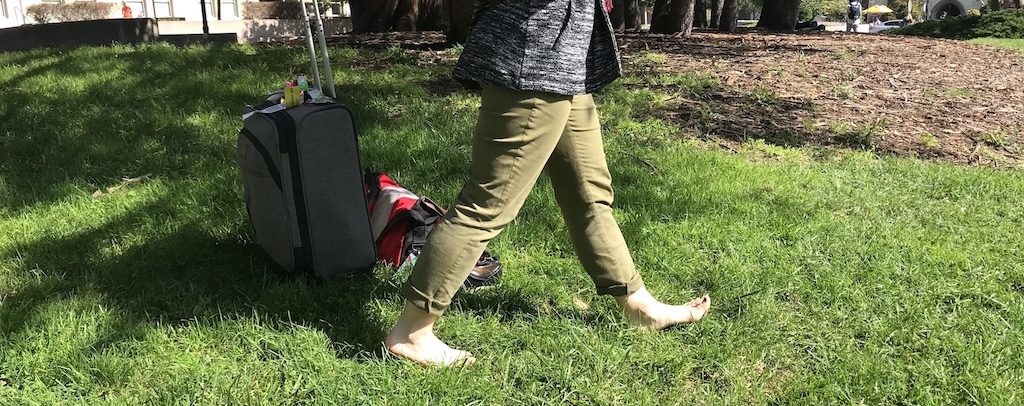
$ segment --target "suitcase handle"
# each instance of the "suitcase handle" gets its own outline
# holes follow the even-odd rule
[[[306,0],[301,0],[303,16],[306,23],[306,29],[307,49],[310,59],[310,68],[313,75],[316,87],[323,91],[326,86],[327,93],[332,99],[336,99],[336,94],[334,86],[333,73],[330,63],[319,5],[317,0],[312,0],[315,16],[315,18],[311,23],[309,14],[306,8]],[[325,83],[321,84],[321,74],[318,66],[316,48],[314,44],[313,33],[313,29],[314,23],[323,59],[323,63]]]

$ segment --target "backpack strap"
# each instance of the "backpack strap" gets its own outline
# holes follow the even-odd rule
[[[413,207],[407,212],[402,214],[408,214],[409,228],[407,229],[402,249],[402,260],[404,261],[412,253],[418,254],[426,242],[428,236],[432,231],[435,225],[442,220],[445,214],[445,210],[429,199],[424,197],[419,199]]]
[[[419,199],[414,207],[414,210],[419,209],[428,215],[423,218],[430,217],[435,219],[428,224],[433,224],[441,220],[446,215],[446,210],[428,198],[424,197]]]
[[[364,183],[366,190],[366,200],[371,206],[380,193],[381,189],[380,177],[381,173],[367,170],[364,176]]]

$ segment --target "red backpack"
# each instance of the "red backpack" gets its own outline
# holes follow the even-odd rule
[[[366,173],[365,182],[372,234],[376,244],[378,261],[397,267],[402,265],[411,255],[417,255],[425,242],[427,236],[437,222],[443,218],[445,210],[425,197],[421,197],[403,188],[384,173]]]
[[[384,173],[366,172],[364,186],[367,198],[372,234],[376,244],[378,261],[395,267],[399,267],[418,256],[429,234],[446,213],[444,209],[425,197],[421,197],[403,188]],[[499,258],[485,251],[464,283],[464,287],[471,288],[492,285],[500,279],[503,269]]]

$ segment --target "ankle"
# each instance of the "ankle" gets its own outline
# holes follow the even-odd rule
[[[388,335],[388,340],[413,341],[419,339],[433,337],[433,329],[437,316],[428,313],[423,311],[408,302],[396,323],[392,328]]]
[[[658,303],[645,288],[642,288],[626,296],[620,296],[614,297],[622,310],[629,311],[644,311],[653,305]]]

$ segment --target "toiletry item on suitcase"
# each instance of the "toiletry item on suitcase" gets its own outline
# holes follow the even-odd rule
[[[325,83],[321,86],[316,54],[311,31],[307,24],[307,44],[315,86],[301,92],[301,100],[295,100],[302,77],[289,90],[288,104],[283,104],[285,91],[279,90],[262,103],[248,108],[243,116],[244,127],[239,131],[237,157],[244,188],[246,205],[257,242],[279,266],[289,271],[309,271],[318,276],[344,275],[371,270],[377,259],[367,211],[356,131],[351,110],[334,101],[333,78],[318,8],[314,0],[315,18],[312,22],[316,28],[323,56]]]

